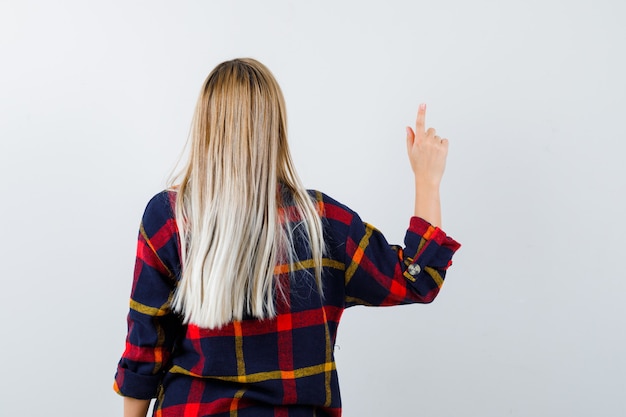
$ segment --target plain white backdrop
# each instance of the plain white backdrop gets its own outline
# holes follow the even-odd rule
[[[0,416],[121,416],[121,400],[111,389],[116,364],[124,347],[125,325],[138,223],[148,198],[163,188],[185,142],[197,93],[206,75],[220,61],[245,55],[260,59],[274,72],[287,98],[293,155],[306,186],[322,190],[358,211],[363,219],[383,230],[391,242],[401,242],[412,210],[412,178],[405,152],[405,126],[412,124],[419,102],[428,103],[427,123],[450,140],[450,153],[443,185],[444,229],[463,244],[438,299],[431,305],[378,309],[359,307],[345,311],[336,352],[346,416],[534,416],[626,416],[626,275],[624,268],[626,193],[626,58],[626,3],[617,0],[433,1],[108,1],[102,2],[1,0],[0,5],[0,222],[2,263]]]

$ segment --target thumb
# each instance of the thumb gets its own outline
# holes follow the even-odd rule
[[[407,152],[410,153],[414,143],[415,139],[415,135],[412,129],[411,128],[407,126],[406,129],[406,136]]]

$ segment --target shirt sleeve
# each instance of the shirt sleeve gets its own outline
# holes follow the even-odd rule
[[[404,241],[404,247],[389,244],[381,232],[372,226],[363,222],[357,214],[352,212],[350,223],[345,243],[345,301],[347,307],[356,305],[384,306],[414,303],[431,303],[441,289],[447,270],[451,264],[452,256],[460,246],[458,242],[446,235],[444,231],[419,217],[412,217]]]
[[[155,398],[177,338],[182,328],[181,320],[172,311],[170,307],[180,268],[178,237],[175,219],[172,213],[171,194],[164,192],[157,195],[148,203],[142,219],[139,232],[135,267],[128,316],[128,330],[124,352],[118,366],[113,389],[121,395],[142,399]]]

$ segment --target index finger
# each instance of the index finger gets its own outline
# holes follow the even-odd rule
[[[416,122],[416,136],[420,139],[422,139],[425,135],[425,122],[426,104],[423,103],[419,105]]]

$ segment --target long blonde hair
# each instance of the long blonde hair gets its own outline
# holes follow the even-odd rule
[[[288,148],[285,103],[280,87],[269,70],[258,61],[246,58],[227,61],[217,66],[205,80],[198,99],[190,133],[190,153],[188,162],[178,177],[175,215],[180,235],[182,262],[182,275],[173,300],[173,309],[183,314],[185,322],[208,328],[215,328],[248,315],[261,319],[274,317],[276,313],[275,299],[282,290],[274,272],[277,264],[284,263],[293,264],[299,262],[294,250],[294,239],[302,239],[308,243],[318,289],[323,295],[321,277],[324,244],[321,220],[317,208],[298,178]],[[286,212],[281,209],[293,205],[303,236],[295,237]],[[281,194],[288,194],[288,203],[284,202]]]

